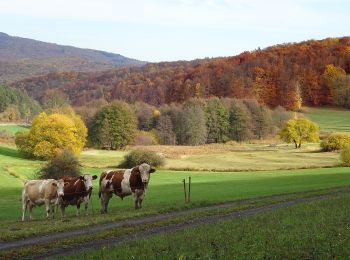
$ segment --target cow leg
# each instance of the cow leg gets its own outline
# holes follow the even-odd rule
[[[138,202],[139,198],[137,192],[137,191],[133,193],[134,197],[135,210],[139,209],[139,205]]]
[[[45,200],[45,204],[47,217],[48,219],[50,216],[50,208],[51,206],[49,201],[47,200]]]
[[[64,207],[63,203],[60,204],[61,213],[61,217],[64,218],[65,218],[65,205]]]
[[[80,204],[78,201],[77,205],[76,216],[79,216],[80,214]]]
[[[84,202],[85,210],[85,215],[88,215],[88,207],[89,199],[86,199],[88,200]]]
[[[32,210],[34,206],[33,204],[29,203],[29,207],[30,219],[30,220],[34,219],[32,217]]]
[[[27,200],[24,200],[22,203],[22,221],[26,220],[25,219],[25,215],[27,208],[27,203],[28,205]]]
[[[139,208],[140,210],[142,206],[141,206],[143,199],[141,198],[138,199]]]
[[[101,214],[107,213],[107,209],[109,201],[112,196],[112,194],[110,193],[105,192],[101,193],[101,199],[100,197],[101,205]]]
[[[50,216],[53,220],[54,216],[54,209],[52,204],[50,202],[50,207],[49,205],[50,211]]]

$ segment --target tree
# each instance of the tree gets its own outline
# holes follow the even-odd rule
[[[138,129],[146,131],[150,131],[154,126],[155,110],[157,110],[153,107],[145,103],[141,102],[136,102],[134,106],[135,106],[136,114],[138,122]]]
[[[267,136],[271,130],[271,125],[272,127],[271,121],[272,121],[269,109],[265,106],[264,105],[260,105],[256,100],[252,99],[248,99],[244,100],[244,102],[245,106],[246,105],[249,110],[251,114],[253,128],[252,129],[254,134],[256,138],[261,139]]]
[[[20,132],[16,134],[16,144],[20,152],[28,156],[43,159],[49,159],[66,149],[77,155],[80,153],[86,142],[87,130],[79,116],[73,115],[70,116],[61,114],[54,114],[48,115],[44,112],[43,112],[33,119],[31,128],[29,132]]]
[[[27,95],[27,93],[11,87],[0,85],[0,117],[7,119],[5,120],[26,119],[31,119],[31,116],[36,115],[42,110],[38,103]]]
[[[230,110],[229,117],[229,122],[230,124],[229,129],[230,131],[230,135],[233,140],[241,142],[248,139],[252,136],[252,129],[251,120],[249,112],[243,103],[235,99],[232,103]]]
[[[170,115],[166,114],[162,115],[159,117],[156,128],[158,133],[160,143],[163,144],[168,144],[175,145],[176,143],[175,139],[176,141],[174,130],[173,132],[173,127]]]
[[[204,111],[201,105],[197,102],[187,102],[184,106],[183,110],[181,114],[181,122],[184,136],[183,140],[185,142],[181,144],[198,145],[205,144],[207,137],[206,116]]]
[[[284,108],[280,106],[277,106],[272,112],[272,118],[274,122],[274,125],[279,128],[282,128],[286,121],[292,118],[292,113],[288,111]]]
[[[105,148],[114,150],[123,148],[133,140],[137,127],[137,122],[135,114],[128,104],[124,102],[118,101],[119,102],[114,102],[110,105],[106,106],[99,111],[96,115],[89,129],[89,134],[90,142],[94,145],[100,148]]]
[[[62,91],[54,89],[49,89],[43,98],[43,107],[46,109],[53,109],[69,106],[69,103],[68,98]]]
[[[302,143],[305,142],[317,142],[319,139],[319,128],[317,124],[305,118],[295,118],[287,121],[282,129],[281,128],[280,134],[280,138],[284,141],[288,143],[294,143],[295,147],[296,148],[300,148]]]
[[[210,143],[220,143],[226,141],[228,137],[229,119],[229,114],[222,100],[216,97],[208,99],[206,109],[207,107],[207,133],[208,131],[207,142]]]

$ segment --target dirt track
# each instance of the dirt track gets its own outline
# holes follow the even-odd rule
[[[309,198],[298,199],[290,201],[276,203],[259,207],[217,215],[199,217],[188,221],[156,227],[152,227],[148,229],[107,239],[100,239],[81,243],[77,245],[54,249],[46,253],[42,253],[37,255],[31,255],[25,259],[46,259],[70,254],[98,248],[105,246],[111,246],[135,239],[143,238],[153,235],[177,231],[190,227],[234,218],[247,216],[276,209],[283,208],[302,203],[333,197],[340,194],[338,192],[333,194],[322,195]],[[36,245],[43,243],[76,236],[95,233],[97,232],[120,227],[138,225],[167,219],[173,217],[179,216],[198,211],[213,210],[223,208],[228,208],[243,202],[243,201],[234,202],[211,206],[180,211],[139,218],[104,224],[99,224],[89,227],[75,230],[56,233],[45,236],[40,236],[0,243],[0,250],[13,249],[25,246]],[[274,197],[282,197],[286,195],[271,196]],[[243,200],[246,202],[250,200]]]

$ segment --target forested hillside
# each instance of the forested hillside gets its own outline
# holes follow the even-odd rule
[[[51,72],[74,71],[100,71],[114,68],[122,66],[138,66],[146,63],[128,58],[121,55],[102,51],[78,48],[49,43],[23,38],[10,36],[0,32],[0,83],[11,82],[34,76],[41,76]]]
[[[24,92],[14,88],[3,85],[0,85],[0,121],[11,121],[21,119],[29,119],[41,111],[41,106]]]
[[[27,90],[29,94],[39,100],[43,98],[48,89],[55,88],[64,91],[74,105],[82,105],[93,99],[103,98],[107,100],[120,99],[130,102],[143,101],[155,105],[174,102],[182,102],[191,97],[202,97],[219,96],[242,98],[256,98],[259,102],[274,106],[280,105],[290,109],[298,108],[301,102],[305,105],[311,106],[334,105],[332,84],[328,84],[325,76],[327,65],[332,65],[346,74],[350,72],[350,36],[341,38],[330,38],[318,41],[314,40],[298,43],[292,43],[273,46],[262,50],[258,49],[251,52],[245,52],[233,57],[198,60],[190,62],[177,62],[149,64],[142,67],[111,70],[104,72],[80,73],[75,72],[61,73],[51,73],[45,76],[29,79],[15,83],[14,86]]]

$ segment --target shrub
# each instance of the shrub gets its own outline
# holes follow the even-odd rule
[[[346,145],[342,151],[340,155],[340,158],[344,166],[350,166],[350,145]]]
[[[142,131],[138,131],[136,134],[136,135],[133,142],[134,145],[155,145],[157,144],[157,140],[155,134],[151,132]]]
[[[16,134],[16,144],[20,152],[25,155],[42,159],[51,159],[58,153],[66,149],[67,149],[78,155],[80,153],[86,142],[87,130],[80,117],[74,115],[54,114],[48,115],[43,112],[38,115],[33,121],[32,126],[29,132],[20,132]]]
[[[343,149],[345,146],[350,145],[350,135],[345,133],[333,133],[331,134],[321,142],[321,147],[323,151],[334,151]]]
[[[72,152],[68,150],[64,150],[64,151],[58,154],[44,165],[43,168],[41,168],[37,174],[38,179],[47,179],[51,178],[55,179],[59,179],[64,176],[79,176],[80,174],[80,165],[79,160]]]
[[[154,167],[158,167],[164,165],[164,160],[163,156],[160,155],[153,151],[138,149],[139,150],[134,150],[132,151],[124,157],[124,159],[120,165],[120,167],[127,168],[133,167],[140,164],[145,163],[147,163]]]

